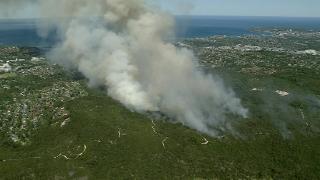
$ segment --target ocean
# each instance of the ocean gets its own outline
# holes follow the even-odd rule
[[[216,35],[239,36],[239,35],[256,34],[250,30],[253,28],[290,28],[295,29],[316,30],[320,30],[320,18],[306,18],[284,17],[246,17],[224,16],[176,16],[177,28],[177,32],[176,33],[177,37],[185,38],[196,37],[204,37]]]
[[[175,32],[177,38],[185,38],[206,37],[216,35],[239,36],[241,35],[256,34],[250,30],[253,28],[261,27],[262,28],[288,28],[312,30],[320,30],[320,18],[315,18],[271,17],[245,17],[223,16],[176,16],[176,25]],[[46,38],[41,37],[37,31],[36,20],[28,19],[30,20],[14,20],[2,19],[0,22],[0,45],[30,46],[37,47],[52,47],[57,41],[54,33]]]

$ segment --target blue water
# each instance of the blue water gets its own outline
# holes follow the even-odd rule
[[[37,30],[37,25],[36,20],[15,20],[9,19],[11,20],[0,20],[0,45],[9,45],[24,46],[45,47],[49,47],[56,43],[55,38],[55,36],[50,36],[44,37],[40,36]]]
[[[320,18],[296,18],[274,17],[243,17],[209,16],[176,16],[176,36],[179,38],[204,37],[216,35],[222,35],[235,36],[253,34],[249,29],[257,27],[296,28],[310,30],[320,30]],[[46,38],[40,37],[38,34],[35,20],[0,20],[0,45],[34,46],[37,47],[51,47],[56,41],[54,33]]]
[[[308,18],[268,17],[248,17],[208,16],[176,16],[177,22],[177,36],[182,38],[197,37],[205,37],[215,35],[240,36],[239,35],[255,34],[250,30],[253,28],[261,27],[264,28],[291,28],[295,29],[316,30],[320,30],[320,18]]]

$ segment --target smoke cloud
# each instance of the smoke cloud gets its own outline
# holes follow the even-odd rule
[[[157,10],[146,6],[144,0],[42,0],[37,2],[41,16],[49,18],[56,28],[57,26],[62,40],[49,54],[50,59],[69,68],[75,68],[81,72],[88,78],[90,86],[106,86],[108,95],[132,110],[140,112],[161,112],[173,119],[189,127],[213,136],[222,131],[227,131],[231,128],[225,114],[232,114],[247,117],[247,110],[241,106],[240,100],[230,88],[226,88],[221,80],[203,72],[198,67],[197,60],[191,51],[178,48],[166,41],[167,37],[173,34],[174,21],[172,17]],[[43,28],[47,30],[51,28]]]

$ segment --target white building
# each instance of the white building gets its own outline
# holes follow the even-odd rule
[[[306,53],[304,54],[318,55],[318,52],[316,50],[310,49],[308,50],[303,51]]]
[[[297,54],[304,54],[315,55],[313,56],[320,54],[315,50],[311,49],[307,49],[309,50],[299,51],[298,50]]]
[[[8,63],[6,63],[1,66],[0,67],[0,72],[9,72],[13,69],[12,68]]]

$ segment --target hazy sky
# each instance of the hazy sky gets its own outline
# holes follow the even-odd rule
[[[159,7],[174,14],[202,15],[220,15],[243,16],[283,16],[306,17],[320,17],[320,0],[144,0],[149,3]],[[12,11],[6,8],[2,10],[0,6],[0,18],[5,16],[5,12],[1,12],[6,10],[11,12],[10,17],[23,18],[37,17],[36,9],[32,6],[28,6],[24,5],[24,9],[19,7],[17,11]],[[28,0],[22,0],[20,2],[25,2]],[[0,0],[0,2],[4,0]]]
[[[248,16],[279,16],[310,17],[320,17],[320,0],[153,0],[162,7],[167,10],[176,14],[183,14],[190,13],[188,14],[207,15],[225,15]]]

